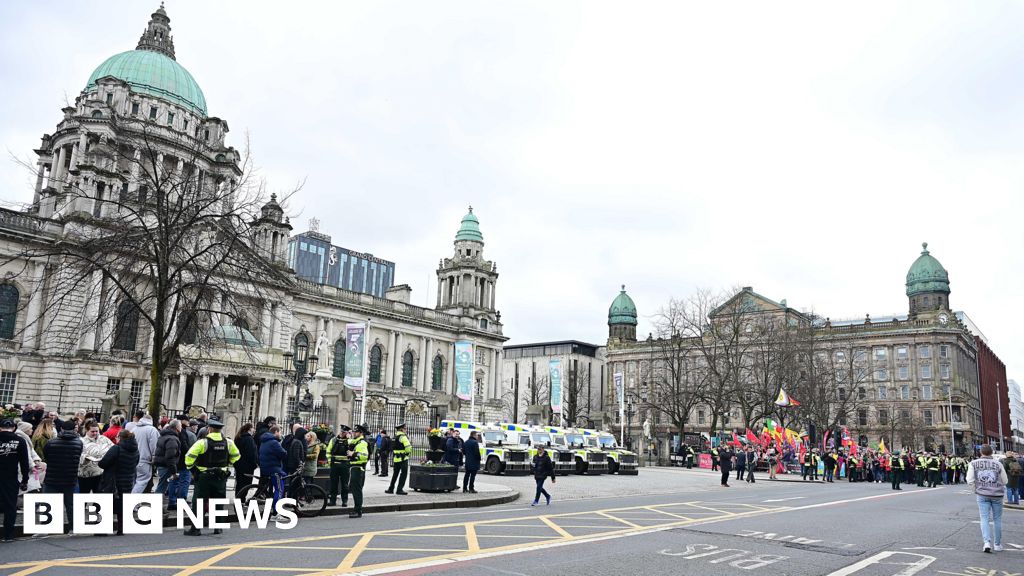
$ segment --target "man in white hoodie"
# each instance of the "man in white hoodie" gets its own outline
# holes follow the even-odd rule
[[[153,425],[152,418],[148,415],[143,415],[132,430],[138,444],[139,456],[139,461],[136,472],[136,481],[131,493],[146,493],[153,474],[153,459],[159,437],[159,432]]]
[[[981,458],[972,461],[969,465],[967,475],[967,482],[974,489],[979,508],[981,529],[984,543],[982,551],[989,553],[993,551],[993,540],[995,551],[1003,551],[1001,528],[1001,519],[1003,507],[1003,498],[1007,482],[1007,475],[1002,464],[993,458],[993,451],[990,445],[986,444],[981,446]],[[989,524],[990,518],[993,525],[991,536]]]

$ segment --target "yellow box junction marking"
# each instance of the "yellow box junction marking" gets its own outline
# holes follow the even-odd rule
[[[117,570],[159,569],[176,570],[176,576],[202,575],[203,570],[216,570],[285,573],[319,576],[341,574],[347,571],[380,569],[430,561],[466,557],[483,552],[512,551],[535,546],[628,534],[637,531],[672,527],[711,520],[718,520],[788,510],[786,506],[774,507],[734,503],[707,503],[693,501],[556,514],[461,522],[369,532],[258,541],[217,546],[208,546],[67,559],[19,562],[0,565],[0,570],[22,569],[16,576],[45,575],[50,568],[102,568],[117,576]],[[237,566],[221,563],[242,550],[283,548],[338,553],[333,563],[327,554],[324,564],[335,566],[322,568],[275,566]],[[386,542],[391,538],[420,536],[460,538],[462,544],[447,548],[404,547],[396,542]],[[177,554],[191,554],[210,551],[210,557],[190,566],[118,562]],[[360,555],[367,551],[393,551],[419,553],[424,555],[395,561],[359,564]],[[533,528],[537,534],[490,534],[487,528]],[[460,529],[463,533],[436,534],[436,532]],[[641,520],[634,514],[652,513]],[[574,536],[572,529],[586,529]],[[644,525],[633,522],[628,518],[644,521]],[[508,543],[508,539],[523,541]]]

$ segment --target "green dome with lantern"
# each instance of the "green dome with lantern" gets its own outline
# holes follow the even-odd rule
[[[608,315],[608,325],[626,325],[637,326],[637,312],[636,307],[631,297],[627,294],[623,285],[620,292],[613,301],[610,307]]]
[[[910,297],[918,294],[939,292],[949,294],[950,290],[948,273],[938,260],[931,255],[927,248],[928,244],[926,242],[922,244],[923,249],[920,255],[911,266],[906,277],[906,295]]]
[[[472,206],[470,206],[467,213],[462,219],[460,228],[455,238],[455,242],[462,241],[471,241],[483,243],[483,237],[479,227],[479,221],[473,212]]]

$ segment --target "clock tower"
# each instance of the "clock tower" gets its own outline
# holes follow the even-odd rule
[[[950,293],[948,271],[928,252],[928,243],[922,243],[923,250],[920,255],[911,266],[906,277],[906,294],[909,300],[909,319],[935,319],[943,323],[948,322],[950,317],[949,295]]]

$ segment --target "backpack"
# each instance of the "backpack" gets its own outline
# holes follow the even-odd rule
[[[1007,468],[1008,476],[1018,477],[1024,474],[1024,469],[1022,469],[1021,463],[1017,459],[1012,459],[1007,463]]]

